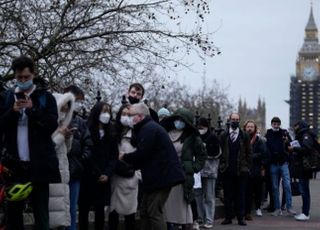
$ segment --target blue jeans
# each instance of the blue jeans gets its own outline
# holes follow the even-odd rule
[[[311,201],[310,190],[309,183],[309,179],[299,179],[299,188],[301,193],[303,205],[302,206],[302,213],[306,215],[307,216],[309,216],[310,206]]]
[[[271,164],[270,168],[272,187],[274,199],[274,208],[276,209],[280,209],[279,188],[279,179],[282,178],[283,182],[283,187],[286,200],[286,206],[287,210],[292,208],[292,199],[291,186],[290,182],[291,182],[289,170],[288,165],[288,163],[284,163],[283,165],[279,165]]]
[[[80,185],[80,180],[73,180],[71,179],[69,183],[70,191],[70,206],[71,222],[71,226],[66,228],[66,230],[77,230],[77,205],[79,197]]]
[[[199,218],[205,223],[208,224],[213,224],[214,220],[215,210],[215,187],[216,179],[210,178],[203,178],[202,176],[201,181],[202,185],[202,189],[197,191],[196,195],[197,209]]]

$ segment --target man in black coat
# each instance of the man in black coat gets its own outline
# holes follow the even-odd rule
[[[230,128],[227,132],[220,135],[220,140],[222,152],[220,160],[220,170],[223,183],[224,195],[225,217],[224,221],[220,224],[225,225],[232,224],[233,211],[233,207],[235,207],[237,213],[238,224],[243,226],[247,225],[244,219],[245,211],[245,199],[247,183],[250,168],[251,152],[250,139],[247,133],[243,132],[239,127],[240,115],[236,113],[230,114]]]
[[[17,58],[13,61],[12,66],[17,82],[17,86],[15,89],[6,91],[2,96],[0,102],[0,126],[2,130],[3,138],[4,142],[5,156],[2,156],[3,162],[12,172],[12,176],[8,179],[8,183],[21,183],[32,182],[33,189],[31,199],[34,214],[36,230],[49,230],[49,216],[48,211],[49,189],[49,183],[60,182],[59,166],[51,136],[58,126],[58,115],[56,102],[53,96],[47,91],[39,86],[34,84],[34,63],[29,57],[22,56]],[[8,202],[7,215],[8,219],[7,230],[23,230],[23,202]]]
[[[163,216],[163,208],[172,187],[183,182],[185,178],[181,163],[180,163],[174,147],[166,131],[150,117],[149,109],[146,105],[142,103],[131,105],[130,110],[131,123],[134,128],[134,133],[136,140],[134,144],[137,149],[135,152],[127,154],[120,153],[119,159],[124,161],[133,165],[138,169],[141,169],[142,177],[143,199],[140,212],[141,218],[141,230],[162,230],[167,228]]]
[[[272,215],[277,216],[282,215],[282,211],[280,206],[279,189],[279,184],[280,178],[282,178],[283,186],[286,202],[287,213],[290,215],[295,215],[296,213],[292,208],[292,204],[291,181],[289,169],[289,161],[288,146],[290,145],[291,139],[286,130],[280,128],[281,124],[281,120],[277,117],[274,117],[271,122],[272,129],[267,130],[266,139],[267,139],[266,143],[270,165],[270,172],[271,178],[272,190],[274,201],[274,206],[275,210]]]

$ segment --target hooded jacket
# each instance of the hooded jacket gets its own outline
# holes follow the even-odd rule
[[[302,121],[301,121],[296,124],[300,127],[298,128],[295,139],[299,142],[300,146],[301,147],[294,147],[293,149],[292,160],[292,164],[291,169],[292,177],[300,179],[311,179],[312,177],[312,171],[306,169],[308,164],[310,164],[309,160],[312,153],[317,153],[317,144],[318,146],[316,135],[309,129],[308,124]]]
[[[168,132],[174,129],[174,122],[176,119],[180,119],[186,123],[186,127],[183,132],[181,139],[181,141],[183,144],[182,150],[182,154],[180,158],[186,177],[185,183],[183,184],[184,192],[184,197],[187,202],[191,203],[194,198],[194,192],[193,188],[194,184],[194,173],[198,173],[203,169],[205,162],[207,158],[207,152],[204,144],[201,139],[198,131],[193,124],[194,118],[192,114],[188,109],[180,108],[171,116],[165,119],[164,120],[163,125]]]
[[[71,223],[70,210],[69,180],[70,180],[69,166],[67,154],[71,148],[72,138],[66,139],[57,129],[52,136],[54,142],[57,155],[59,162],[59,167],[61,178],[61,183],[57,184],[49,184],[49,214],[50,228],[55,228],[61,226],[70,226]],[[75,97],[70,92],[65,94],[53,94],[56,99],[59,115],[58,121],[59,125],[58,129],[59,128],[67,128],[71,121],[73,114]],[[61,115],[61,109],[65,104],[69,104],[70,108],[65,117],[63,118]]]

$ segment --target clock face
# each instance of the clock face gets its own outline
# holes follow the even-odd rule
[[[314,68],[309,66],[310,67],[305,67],[303,72],[303,76],[308,80],[313,80],[316,74],[316,72]]]

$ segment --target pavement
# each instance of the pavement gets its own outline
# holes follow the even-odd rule
[[[213,230],[239,230],[243,229],[248,230],[316,230],[320,230],[320,179],[310,180],[311,198],[311,219],[306,222],[299,222],[294,220],[293,216],[286,216],[286,215],[275,217],[265,211],[263,213],[263,217],[257,217],[253,216],[253,221],[247,221],[248,226],[239,226],[236,220],[234,220],[232,225],[223,225],[219,224],[223,221],[223,209],[222,204],[218,203],[217,212],[218,219],[215,220],[215,224]],[[296,197],[293,197],[293,207],[299,214],[301,211],[302,203],[300,195]],[[25,221],[30,223],[34,221],[31,214],[25,216]],[[26,226],[26,230],[32,229],[30,225]],[[120,226],[119,229],[124,230],[123,226]],[[94,229],[92,224],[89,230]],[[94,219],[92,215],[90,219]],[[139,227],[135,228],[138,230]]]
[[[263,217],[252,217],[255,219],[252,221],[247,221],[248,225],[244,227],[238,225],[236,220],[233,221],[233,225],[224,226],[220,224],[223,220],[222,218],[215,220],[215,226],[211,229],[218,230],[234,230],[238,229],[255,230],[311,230],[320,229],[320,179],[310,180],[311,198],[311,209],[310,213],[311,217],[309,221],[305,222],[300,222],[296,221],[292,216],[286,216],[286,215],[275,217],[265,211],[263,214]],[[298,197],[293,197],[293,207],[299,214],[301,211],[302,203],[301,196],[296,196]]]

